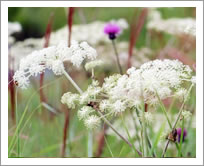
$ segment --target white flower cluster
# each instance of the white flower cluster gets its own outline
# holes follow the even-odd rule
[[[74,66],[79,67],[85,59],[92,60],[94,60],[97,56],[96,50],[91,47],[85,42],[80,43],[76,42],[72,42],[72,43],[71,47],[67,47],[67,46],[66,42],[61,41],[57,46],[53,46],[37,51],[32,52],[32,53],[25,57],[25,58],[21,59],[19,69],[15,74],[14,77],[14,81],[17,82],[19,87],[25,88],[28,86],[29,82],[29,77],[32,76],[36,76],[41,73],[47,68],[47,69],[51,69],[54,73],[56,75],[62,75],[64,70],[64,67],[63,62],[66,61],[70,61]]]
[[[152,10],[149,15],[149,21],[147,25],[148,30],[149,29],[153,29],[160,32],[165,32],[174,35],[179,35],[186,34],[195,37],[196,35],[196,20],[193,18],[178,18],[162,19],[160,12],[156,11],[157,10]]]
[[[78,114],[79,119],[84,121],[85,126],[89,129],[92,129],[96,127],[100,124],[100,118],[96,115],[96,111],[90,106],[89,105],[92,101],[92,103],[97,102],[97,99],[101,92],[102,92],[102,88],[100,87],[99,86],[99,82],[95,80],[93,80],[92,84],[88,87],[87,91],[86,91],[80,95],[78,94],[74,94],[70,92],[68,92],[63,95],[61,99],[61,101],[63,104],[67,104],[68,108],[73,109],[79,109]]]
[[[109,44],[111,42],[104,33],[103,31],[104,25],[105,27],[106,22],[98,21],[97,21],[86,24],[73,25],[72,28],[72,40],[78,41],[80,42],[85,41],[89,44],[95,48],[100,46],[104,49],[104,44]],[[14,43],[10,49],[10,54],[15,57],[15,69],[17,69],[21,58],[25,57],[26,56],[36,50],[42,49],[45,42],[44,36],[43,38],[30,38],[23,41],[19,41]],[[58,45],[63,39],[67,44],[68,28],[67,26],[64,27],[56,31],[51,33],[50,38],[49,45],[52,46]],[[122,29],[126,29],[128,26],[127,21],[124,19],[121,19],[117,20],[111,20],[117,22],[121,28]],[[9,42],[10,44],[14,42],[14,38],[9,38]],[[112,55],[112,53],[108,47],[106,54],[108,54]],[[128,48],[128,43],[127,46]],[[103,49],[102,52],[104,51]]]
[[[123,112],[128,109],[131,109],[136,107],[140,110],[143,103],[145,103],[151,106],[155,106],[162,100],[172,96],[175,96],[180,98],[186,95],[186,90],[183,86],[184,81],[188,81],[194,84],[191,80],[192,80],[192,70],[186,65],[177,60],[170,60],[167,59],[163,60],[156,60],[148,62],[144,64],[138,69],[133,67],[127,70],[127,74],[122,75],[116,74],[109,77],[105,78],[102,87],[99,87],[98,81],[93,81],[86,91],[81,95],[77,97],[77,102],[73,101],[72,95],[64,101],[62,98],[62,102],[67,104],[69,108],[76,108],[71,104],[75,103],[79,103],[78,106],[84,108],[79,111],[79,118],[86,121],[89,113],[95,113],[93,108],[86,107],[91,103],[93,103],[106,115],[116,115]],[[145,113],[144,116],[145,120],[149,123],[152,121],[150,113]],[[93,116],[89,122],[93,122],[94,126],[98,117]]]
[[[182,88],[183,81],[191,81],[191,73],[192,71],[189,66],[183,65],[180,61],[176,60],[171,60],[165,59],[167,60],[156,60],[148,62],[144,64],[138,69],[132,68],[128,69],[127,74],[129,75],[124,75],[119,78],[115,87],[109,90],[109,96],[116,100],[121,99],[127,102],[131,105],[135,105],[140,104],[143,99],[146,104],[154,105],[158,103],[158,96],[162,100],[167,98],[173,95],[173,92],[178,91]]]
[[[96,61],[91,61],[85,64],[85,68],[87,71],[93,69],[98,66],[100,66],[104,63],[103,62],[102,60],[94,60]]]

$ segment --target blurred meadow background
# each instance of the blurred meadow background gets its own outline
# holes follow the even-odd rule
[[[98,67],[95,71],[95,76],[99,81],[101,85],[105,77],[118,72],[115,63],[114,51],[107,37],[103,32],[103,26],[108,22],[112,20],[118,20],[122,18],[126,20],[128,27],[116,40],[116,44],[121,62],[122,67],[125,72],[128,68],[128,61],[133,66],[138,67],[142,64],[151,60],[160,59],[177,59],[189,66],[193,71],[195,76],[196,66],[196,42],[194,29],[191,29],[192,24],[195,25],[196,14],[196,8],[188,8],[176,7],[174,8],[74,8],[72,30],[72,38],[79,41],[87,41],[97,52],[100,58],[105,62],[103,66]],[[31,77],[31,85],[25,90],[17,88],[13,82],[8,86],[9,94],[8,104],[9,112],[8,137],[9,157],[34,157],[39,158],[44,157],[88,157],[88,131],[82,122],[77,118],[77,110],[70,110],[64,105],[60,101],[63,94],[68,91],[74,92],[76,91],[70,83],[62,76],[56,76],[50,71],[44,72],[44,82],[43,86],[44,99],[41,98],[40,81],[40,75],[36,77]],[[69,8],[18,8],[10,7],[8,13],[9,22],[18,24],[20,30],[9,33],[9,81],[12,81],[12,76],[17,69],[20,59],[35,50],[45,48],[46,36],[50,36],[48,45],[55,45],[61,40],[68,40],[68,36],[67,17],[69,12]],[[130,147],[113,132],[110,128],[104,129],[103,123],[102,125],[93,131],[93,144],[92,157],[138,157]],[[153,123],[147,126],[148,134],[152,146],[149,150],[146,157],[152,157],[153,151],[156,157],[161,157],[169,130],[166,120],[160,107],[152,112]],[[187,135],[182,145],[182,157],[196,157],[196,128],[195,124],[196,120],[196,96],[194,87],[191,92],[188,100],[184,107],[186,110],[190,111],[191,115],[185,122],[185,127],[187,131]],[[137,126],[139,122],[136,116],[124,111],[123,116],[130,135],[131,140],[137,148],[141,150],[140,134],[140,130]],[[86,71],[82,68],[78,69],[72,68],[69,71],[72,77],[83,90],[86,90],[91,81],[90,77],[91,73]],[[169,98],[163,101],[171,120],[174,121],[182,102]],[[112,121],[112,125],[127,138],[129,137],[124,126],[121,122],[121,118],[119,117]],[[178,152],[175,143],[171,142],[166,153],[166,157],[178,157]],[[46,101],[47,105],[42,105],[42,100]],[[181,127],[181,123],[176,127]]]

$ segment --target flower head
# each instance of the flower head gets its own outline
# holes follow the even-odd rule
[[[87,119],[86,118],[84,122],[86,127],[89,129],[93,129],[99,126],[100,124],[100,118],[99,117],[95,115],[93,115],[89,116]]]
[[[67,104],[68,108],[73,109],[75,109],[76,105],[79,101],[79,94],[74,94],[70,92],[65,93],[62,97],[61,100],[61,101],[63,104]]]
[[[87,63],[86,62],[85,69],[88,70],[92,69],[98,66],[100,66],[104,63],[103,62],[102,60],[94,60],[96,61],[91,61]]]
[[[46,68],[52,70],[55,75],[62,75],[64,70],[64,64],[62,64],[66,61],[70,61],[74,66],[79,67],[85,59],[92,60],[96,58],[97,54],[95,49],[90,46],[85,42],[80,43],[76,42],[73,41],[71,47],[67,47],[67,46],[66,42],[62,41],[57,45],[46,48],[36,51],[35,51],[28,55],[20,61],[19,70],[15,73],[14,77],[14,81],[18,83],[19,87],[25,88],[28,87],[29,82],[29,78],[32,76],[36,76],[41,73],[45,71]]]
[[[109,39],[112,40],[114,40],[118,34],[119,34],[121,30],[120,26],[116,25],[118,24],[109,23],[105,25],[104,29],[104,33],[109,35]]]
[[[88,117],[90,113],[94,112],[94,109],[93,108],[88,106],[85,106],[81,108],[78,112],[78,116],[80,120],[83,119],[87,118]]]
[[[181,128],[177,128],[176,131],[177,129],[177,137],[178,135],[177,139],[178,137],[177,141],[180,142],[182,130]],[[185,139],[185,138],[187,135],[187,131],[184,127],[183,134],[183,143]]]

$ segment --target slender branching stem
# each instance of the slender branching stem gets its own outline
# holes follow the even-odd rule
[[[172,125],[169,118],[167,114],[167,112],[164,106],[164,105],[161,100],[158,94],[156,92],[156,95],[158,99],[162,110],[168,122],[170,128],[172,129]]]
[[[17,157],[20,157],[20,130],[17,126],[16,131],[17,129]],[[17,107],[18,106],[17,101],[18,91],[18,87],[16,90],[16,126],[20,125],[19,124],[19,115],[18,117],[19,113]]]
[[[178,157],[182,157],[182,152],[181,154],[183,140],[184,134],[184,118],[183,116],[182,123],[182,127],[181,134],[180,138],[179,147]]]
[[[117,50],[116,45],[114,40],[110,40],[112,41],[112,43],[116,57],[117,63],[118,68],[121,75],[123,74],[122,68],[120,62]]]
[[[194,85],[195,84],[192,84],[189,89],[185,98],[181,106],[177,117],[173,126],[172,131],[175,129],[178,122],[182,113],[185,103],[187,100],[190,92]],[[162,156],[163,157],[164,157],[168,147],[170,140],[168,140],[163,151]]]
[[[149,145],[149,149],[152,149],[151,141],[150,140],[146,132],[148,147]],[[142,128],[142,123],[139,117],[139,113],[137,107],[136,110],[136,114],[139,120],[140,125]],[[153,151],[153,157],[156,157],[155,153]]]
[[[88,157],[93,157],[93,131],[91,130],[89,130],[88,135]]]
[[[65,76],[71,83],[76,89],[81,95],[83,92],[80,88],[73,80],[68,73],[64,70],[63,69],[63,73]]]
[[[131,147],[132,147],[132,144],[118,132],[112,125],[104,116],[100,111],[101,110],[97,110],[97,111],[99,115],[110,128],[122,139]]]
[[[44,102],[42,102],[42,106],[44,107],[51,112],[55,114],[58,114],[58,111],[54,108],[52,107],[48,104]]]

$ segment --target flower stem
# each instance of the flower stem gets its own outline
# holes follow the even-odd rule
[[[146,132],[148,147],[149,145],[149,149],[152,149],[152,145],[150,140]],[[139,113],[137,107],[136,110],[136,114],[139,120],[139,123],[142,128],[142,123],[140,119],[139,118]],[[155,153],[153,151],[153,157],[156,157]]]
[[[173,126],[172,131],[174,130],[182,113],[183,109],[184,106],[186,101],[187,101],[189,94],[191,90],[194,85],[195,84],[192,84],[189,89],[185,98],[181,106],[176,120]],[[168,140],[165,146],[164,150],[162,154],[162,157],[164,157],[168,147],[170,140]]]
[[[116,41],[112,40],[111,39],[112,43],[116,57],[117,63],[117,65],[119,69],[120,74],[122,75],[123,73],[122,68],[120,63],[118,54],[117,49],[115,43],[115,42]]]
[[[17,126],[16,131],[17,129],[17,157],[20,157],[20,130]],[[18,91],[18,87],[16,90],[16,126],[20,125],[19,124],[19,114],[17,109],[18,107],[17,101]]]
[[[168,122],[170,128],[172,129],[172,125],[169,118],[167,114],[167,112],[158,94],[156,92],[156,95],[158,99],[162,110]]]
[[[96,111],[97,111],[99,115],[110,128],[123,140],[131,147],[133,147],[133,145],[125,138],[115,129],[112,125],[103,115],[100,111],[101,110],[96,109]],[[136,148],[136,150],[140,157],[141,155],[142,157],[142,153],[138,150]]]
[[[182,152],[181,154],[183,140],[184,134],[184,118],[183,116],[182,123],[182,128],[180,140],[179,148],[178,157],[182,157]]]
[[[93,157],[93,135],[92,130],[89,130],[88,133],[88,157]]]
[[[63,73],[65,76],[71,83],[81,95],[83,92],[79,87],[73,80],[65,70],[63,70]]]

